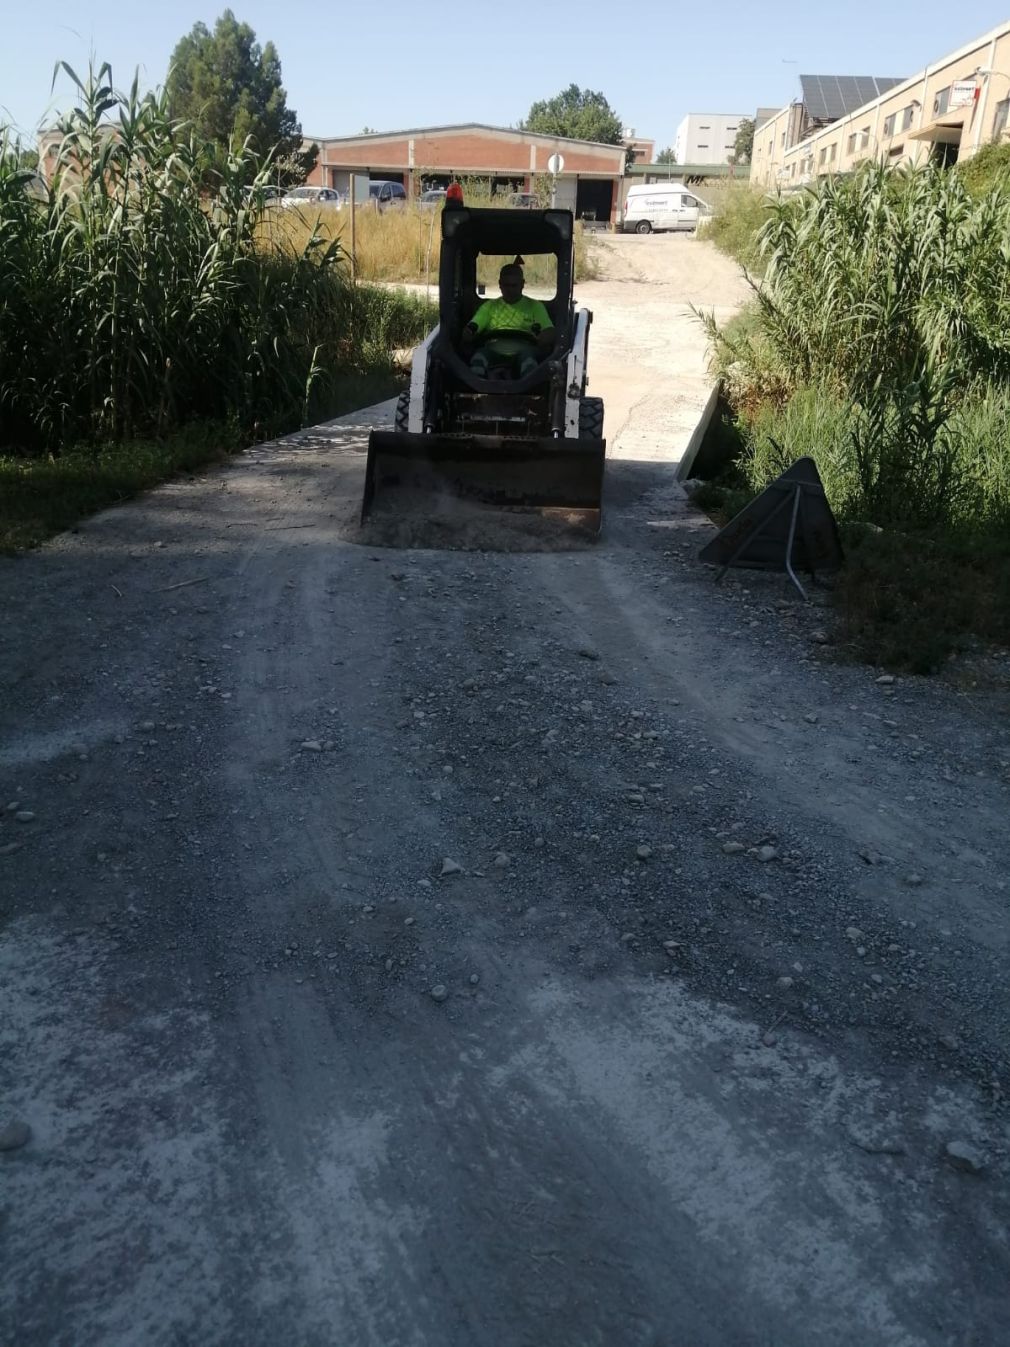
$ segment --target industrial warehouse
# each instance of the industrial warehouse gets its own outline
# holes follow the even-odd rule
[[[579,219],[612,221],[620,205],[628,146],[588,142],[470,123],[334,138],[313,138],[319,149],[318,161],[308,180],[311,185],[332,187],[346,194],[353,174],[402,183],[411,199],[430,187],[443,187],[458,178],[477,177],[489,180],[493,191],[533,191],[536,178],[549,173],[548,162],[554,154],[564,162],[556,179],[555,204],[573,211]]]

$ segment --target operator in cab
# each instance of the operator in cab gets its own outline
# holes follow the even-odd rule
[[[521,257],[501,268],[499,278],[501,297],[484,301],[462,332],[461,345],[473,373],[481,378],[498,378],[523,377],[532,372],[553,348],[555,334],[551,318],[543,303],[523,295],[524,277]],[[482,342],[478,349],[472,349],[481,337]]]

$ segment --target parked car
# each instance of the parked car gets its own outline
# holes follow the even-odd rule
[[[49,196],[49,185],[44,177],[39,172],[33,172],[25,177],[23,187],[26,196],[36,201],[47,201]]]
[[[323,206],[333,209],[340,209],[344,203],[344,199],[339,191],[333,188],[313,186],[302,186],[289,190],[281,199],[281,205],[286,208],[292,207]]]
[[[682,183],[667,182],[651,185],[634,185],[628,191],[621,232],[635,232],[641,234],[665,230],[694,230],[703,216],[711,213],[709,206]]]
[[[244,189],[244,195],[247,200],[256,199],[266,205],[279,204],[284,196],[283,190],[275,186],[263,184],[258,186],[249,186]]]
[[[406,205],[407,195],[402,184],[394,181],[386,180],[374,180],[369,183],[369,202],[380,212],[390,208]]]
[[[437,188],[424,190],[419,199],[419,205],[422,210],[434,210],[444,203],[447,194],[445,189]]]

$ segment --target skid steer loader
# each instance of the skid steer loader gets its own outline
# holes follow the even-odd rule
[[[530,510],[557,517],[595,535],[600,529],[605,448],[602,399],[586,397],[588,332],[593,315],[573,302],[574,266],[573,215],[567,210],[470,209],[450,193],[442,212],[438,325],[414,351],[410,387],[398,399],[394,430],[370,433],[361,517],[363,523],[373,512],[416,513],[449,496],[503,509]],[[529,373],[505,379],[477,377],[462,353],[461,333],[482,301],[477,282],[478,259],[481,254],[508,259],[548,253],[556,258],[556,295],[544,301],[554,325],[554,347]]]

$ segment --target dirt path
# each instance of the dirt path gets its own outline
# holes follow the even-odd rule
[[[694,308],[713,312],[720,321],[730,316],[750,295],[742,274],[717,251],[687,235],[607,236],[595,241],[607,279],[580,284],[577,297],[595,313],[590,342],[591,390],[605,399],[611,456],[624,459],[667,461],[681,452],[698,422],[711,386],[705,344]]]
[[[997,1344],[1008,1334],[1008,1134],[1006,1124],[1008,739],[1005,714],[987,695],[840,665],[810,636],[827,618],[796,601],[778,578],[735,573],[721,587],[692,558],[711,527],[686,506],[643,421],[660,413],[653,371],[702,377],[697,332],[687,341],[683,304],[735,302],[734,271],[693,239],[611,240],[615,279],[588,286],[595,309],[593,383],[621,430],[609,473],[606,534],[596,548],[556,552],[394,550],[351,543],[367,426],[350,418],[100,516],[36,555],[3,563],[2,799],[0,980],[4,1118],[31,1126],[28,1144],[2,1153],[1,1338],[22,1344],[374,1344],[378,1347],[619,1347]]]

